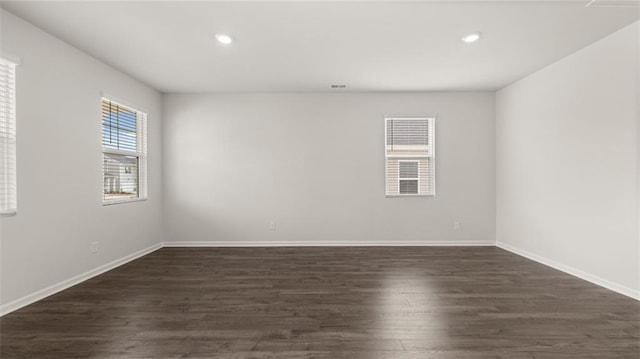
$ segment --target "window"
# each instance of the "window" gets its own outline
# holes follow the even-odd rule
[[[17,210],[16,162],[16,64],[7,60],[0,58],[0,215],[11,215],[16,214]]]
[[[385,165],[386,195],[390,197],[397,196],[435,196],[435,165],[434,126],[435,118],[386,118],[385,123]]]
[[[103,203],[107,204],[146,199],[147,195],[146,176],[146,158],[147,154],[146,141],[146,113],[142,112],[107,99],[103,97],[102,102],[103,191]]]

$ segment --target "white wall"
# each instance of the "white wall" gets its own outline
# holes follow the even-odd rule
[[[51,36],[7,12],[1,11],[1,44],[3,52],[19,56],[22,62],[17,71],[17,142],[18,216],[0,218],[0,262],[1,284],[0,302],[5,307],[13,301],[140,250],[161,242],[161,182],[160,127],[161,97],[159,93]],[[106,92],[148,111],[149,170],[149,201],[108,206],[101,206],[102,172],[100,101],[102,91]],[[91,254],[91,241],[99,241],[99,253]]]
[[[637,205],[638,199],[638,131],[638,48],[639,24],[635,23],[499,91],[496,97],[497,159],[497,240],[499,244],[543,260],[630,295],[638,296],[640,288],[640,257]]]
[[[266,242],[340,243],[475,242],[493,243],[495,236],[494,93],[354,93],[165,95],[163,99],[165,235],[166,241],[211,241],[231,243]],[[436,113],[437,193],[436,198],[384,198],[384,116],[420,116]],[[461,229],[453,230],[454,219],[460,219]],[[276,221],[276,231],[269,231],[270,220]]]

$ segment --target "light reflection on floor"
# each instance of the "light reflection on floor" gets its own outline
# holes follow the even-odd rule
[[[448,342],[447,333],[447,321],[442,312],[434,310],[443,305],[438,297],[438,288],[435,281],[429,280],[424,273],[410,269],[406,269],[401,272],[391,273],[381,279],[381,285],[376,295],[377,302],[375,307],[378,312],[374,315],[376,332],[370,334],[375,338],[376,353],[381,357],[386,357],[385,352],[394,351],[392,352],[414,351],[442,347]]]

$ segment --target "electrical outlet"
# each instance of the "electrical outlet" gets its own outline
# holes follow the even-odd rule
[[[95,241],[91,243],[91,252],[94,254],[98,252],[98,241]]]
[[[269,228],[271,231],[275,231],[276,229],[276,222],[274,221],[270,221]]]
[[[457,220],[454,220],[453,226],[454,230],[459,230],[461,225],[460,226],[460,221],[456,219]]]

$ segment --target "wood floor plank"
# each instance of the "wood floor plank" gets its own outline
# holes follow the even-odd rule
[[[587,358],[640,358],[640,302],[626,297],[494,247],[284,247],[280,248],[165,248],[0,318],[0,358],[327,358],[406,359],[421,358],[506,358],[510,359]]]

